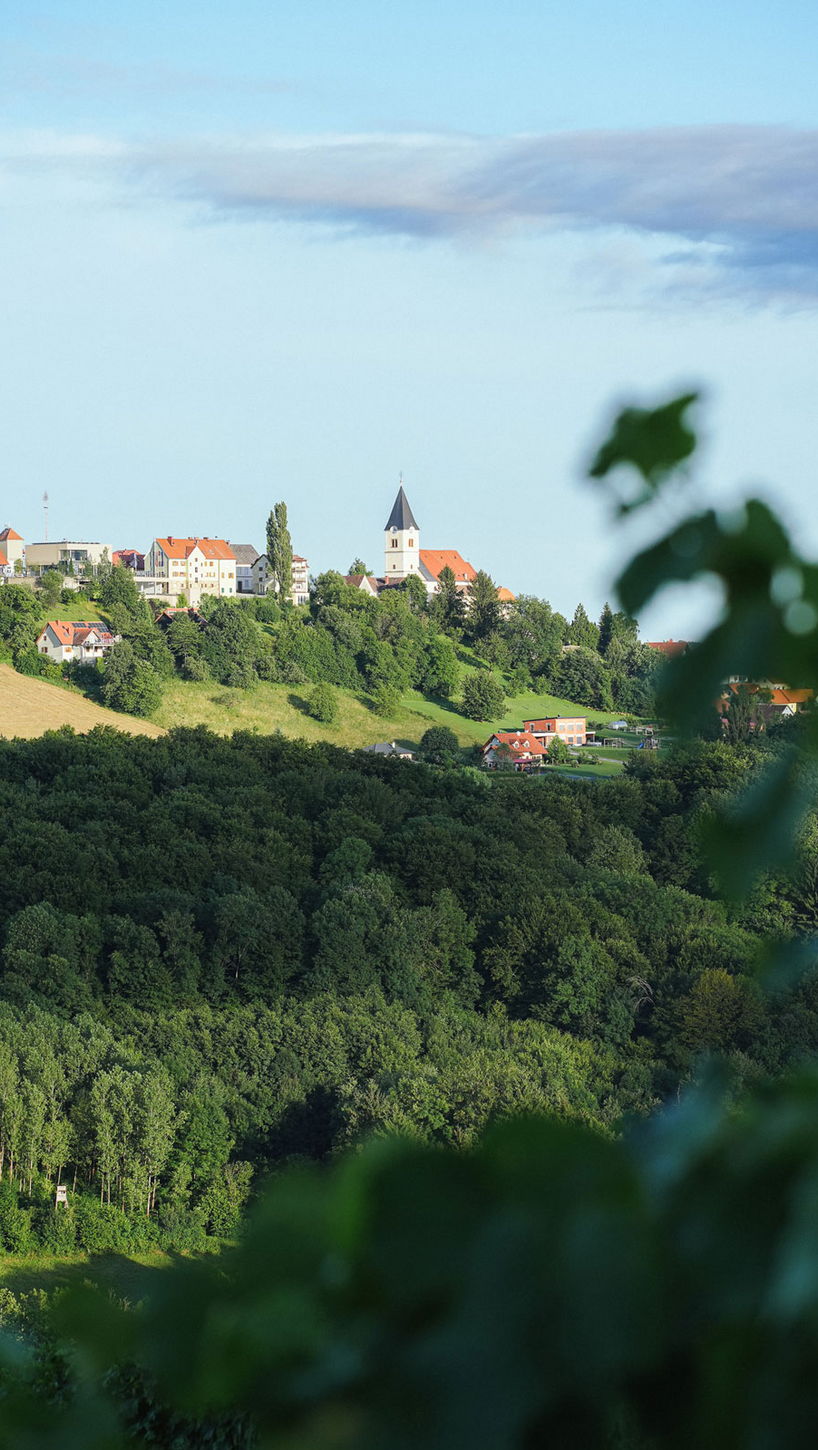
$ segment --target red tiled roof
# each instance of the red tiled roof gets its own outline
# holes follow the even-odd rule
[[[13,540],[23,542],[22,537],[15,530],[10,527],[5,527],[0,533],[0,540]]]
[[[732,693],[737,694],[742,691],[755,694],[762,690],[770,698],[765,702],[779,705],[796,704],[804,704],[814,698],[814,691],[810,689],[804,689],[774,688],[768,689],[753,682],[731,682],[728,687]]]
[[[103,641],[112,641],[113,637],[105,625],[98,621],[72,621],[48,620],[40,636],[47,628],[52,631],[63,646],[72,646],[84,643],[91,632],[96,632]]]
[[[224,539],[194,537],[184,538],[169,536],[165,538],[157,538],[156,542],[168,558],[177,559],[187,559],[197,546],[205,558],[235,561],[235,555]]]
[[[666,641],[647,642],[648,647],[662,653],[667,657],[673,657],[682,653],[688,648],[689,641],[676,641],[671,639]]]
[[[504,586],[498,586],[496,591],[498,602],[514,602],[516,597],[509,589]]]
[[[434,578],[438,579],[443,568],[448,567],[453,571],[456,581],[461,582],[465,580],[471,583],[476,577],[476,572],[471,564],[463,559],[457,550],[435,550],[421,549],[419,553],[420,560],[423,565]]]
[[[495,732],[483,749],[487,750],[496,743],[507,746],[516,754],[542,755],[547,752],[544,744],[533,735],[524,731],[504,732]]]

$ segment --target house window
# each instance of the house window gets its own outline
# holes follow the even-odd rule
[[[397,549],[399,545],[397,539],[393,538],[391,541],[391,545],[393,549]]]
[[[414,547],[414,542],[411,538],[408,541],[408,545],[409,549]]]

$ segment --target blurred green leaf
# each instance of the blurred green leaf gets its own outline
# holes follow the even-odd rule
[[[626,408],[619,414],[608,437],[599,449],[589,468],[589,476],[595,479],[604,479],[612,471],[622,466],[633,467],[644,481],[644,490],[632,499],[618,503],[620,513],[625,514],[647,502],[654,496],[666,479],[692,455],[696,445],[696,437],[685,416],[688,409],[700,398],[698,393],[692,391],[654,409]]]

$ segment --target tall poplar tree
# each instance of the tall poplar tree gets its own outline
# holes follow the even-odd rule
[[[271,573],[277,593],[282,601],[289,598],[292,588],[292,544],[288,527],[287,508],[285,503],[282,501],[275,504],[268,518],[266,527],[267,545],[267,553]]]

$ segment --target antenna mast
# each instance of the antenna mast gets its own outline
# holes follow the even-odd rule
[[[44,541],[48,543],[48,523],[49,501],[48,493],[46,490],[43,494],[44,526]]]

